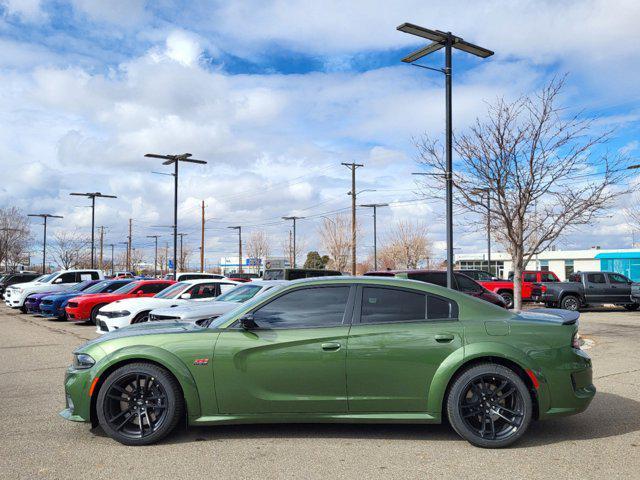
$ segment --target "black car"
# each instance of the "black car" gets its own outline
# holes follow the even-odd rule
[[[532,300],[545,303],[547,307],[558,307],[569,310],[578,310],[589,305],[613,304],[622,306],[628,310],[637,310],[640,306],[632,294],[633,281],[620,273],[612,272],[592,271],[590,272],[579,272],[572,274],[567,282],[559,282],[534,284],[532,291]]]
[[[30,282],[41,276],[41,274],[33,272],[18,272],[16,273],[10,273],[3,275],[0,281],[0,295],[3,299],[5,290],[8,286],[15,284]]]
[[[266,269],[263,276],[263,280],[294,280],[306,278],[330,276],[342,276],[341,272],[336,270],[318,269],[290,268],[282,268],[278,269]]]

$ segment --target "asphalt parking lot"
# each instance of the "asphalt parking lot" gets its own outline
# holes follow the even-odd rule
[[[13,311],[3,306],[0,310],[0,394],[2,401],[0,408],[0,479],[61,478],[109,479],[132,478],[262,478],[397,478],[483,478],[486,474],[496,478],[640,478],[640,313],[621,310],[584,312],[581,318],[581,335],[595,342],[589,351],[593,359],[595,383],[599,391],[590,408],[583,414],[553,421],[535,423],[522,441],[512,448],[504,450],[485,450],[473,447],[461,439],[446,425],[277,425],[204,427],[179,431],[161,444],[142,448],[124,447],[98,432],[92,433],[87,425],[68,422],[57,415],[64,403],[62,380],[74,347],[96,336],[92,326],[54,322]]]

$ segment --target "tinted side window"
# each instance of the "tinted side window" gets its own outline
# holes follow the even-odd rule
[[[260,328],[293,328],[334,326],[342,324],[350,288],[349,286],[340,286],[338,287],[324,287],[300,289],[285,294],[277,298],[266,305],[253,312],[253,319]]]
[[[416,280],[441,286],[446,287],[446,272],[429,272],[427,273],[410,273],[406,276],[410,279]]]
[[[427,317],[429,320],[446,319],[458,319],[458,307],[457,303],[451,300],[433,295],[428,295],[427,304]]]
[[[362,291],[361,323],[376,323],[399,322],[422,320],[426,320],[426,295],[421,293],[389,288],[373,287],[364,287]]]
[[[220,294],[219,285],[216,283],[197,284],[188,291],[191,295],[191,299],[208,298],[216,297]]]
[[[523,276],[523,281],[528,282],[535,282],[537,281],[537,277],[535,273],[525,273]]]
[[[138,289],[135,291],[141,291],[145,293],[146,294],[153,294],[158,293],[167,288],[168,284],[158,283],[152,283],[150,284],[145,284],[143,285]]]
[[[130,282],[114,282],[108,286],[104,291],[107,293],[113,292],[126,284]]]
[[[606,279],[604,274],[600,273],[593,273],[587,275],[587,281],[590,283],[606,284]]]
[[[82,272],[78,272],[78,275],[79,281],[94,280],[100,279],[99,278],[98,272],[93,271],[89,272],[84,271]]]
[[[619,274],[611,273],[609,274],[608,274],[610,282],[612,283],[619,284],[628,284],[629,280],[625,277]]]
[[[548,273],[543,273],[542,272],[541,277],[542,282],[555,282],[557,281],[555,277],[552,274]]]
[[[56,283],[75,283],[78,281],[77,278],[77,273],[75,272],[68,272],[70,273],[65,273],[60,275],[57,280],[59,281]]]
[[[466,292],[475,292],[482,291],[481,287],[471,279],[463,275],[455,275],[456,280],[458,284],[459,290]]]

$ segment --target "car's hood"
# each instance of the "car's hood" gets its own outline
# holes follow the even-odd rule
[[[47,300],[51,300],[55,301],[59,300],[63,300],[76,297],[81,297],[89,294],[84,294],[81,292],[51,292],[47,294],[46,293]]]
[[[563,325],[575,324],[578,320],[580,316],[579,312],[560,309],[539,308],[519,312],[514,316],[518,319],[526,321],[530,321]]]
[[[115,301],[101,308],[102,311],[115,311],[126,310],[135,311],[150,308],[157,308],[183,304],[186,301],[177,299],[166,299],[150,297],[144,297],[142,298],[127,298]]]
[[[51,287],[51,284],[47,283],[35,282],[26,282],[22,283],[19,283],[13,284],[6,288],[15,288],[30,289],[36,287],[41,287],[45,286],[47,287]]]
[[[193,323],[187,322],[144,322],[146,323],[135,324],[112,331],[86,343],[80,347],[77,351],[84,349],[86,347],[99,344],[114,339],[128,337],[149,335],[172,334],[187,333],[199,331],[203,331],[203,328]]]
[[[36,293],[29,295],[29,298],[37,300],[40,300],[47,296],[48,296],[56,294],[58,293],[54,291],[45,291],[47,292],[42,292]]]
[[[173,316],[181,318],[204,318],[216,315],[221,315],[235,308],[240,305],[240,303],[234,302],[223,302],[211,301],[213,302],[199,303],[194,303],[172,307],[166,307],[154,309],[151,313],[155,315],[160,315]]]

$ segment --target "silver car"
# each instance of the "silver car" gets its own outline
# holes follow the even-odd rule
[[[217,297],[213,300],[196,304],[183,305],[172,307],[159,308],[151,311],[148,318],[149,321],[165,321],[169,320],[195,322],[200,320],[219,316],[235,308],[240,304],[278,285],[288,284],[289,282],[282,280],[257,280],[250,282],[241,284],[229,291]]]

